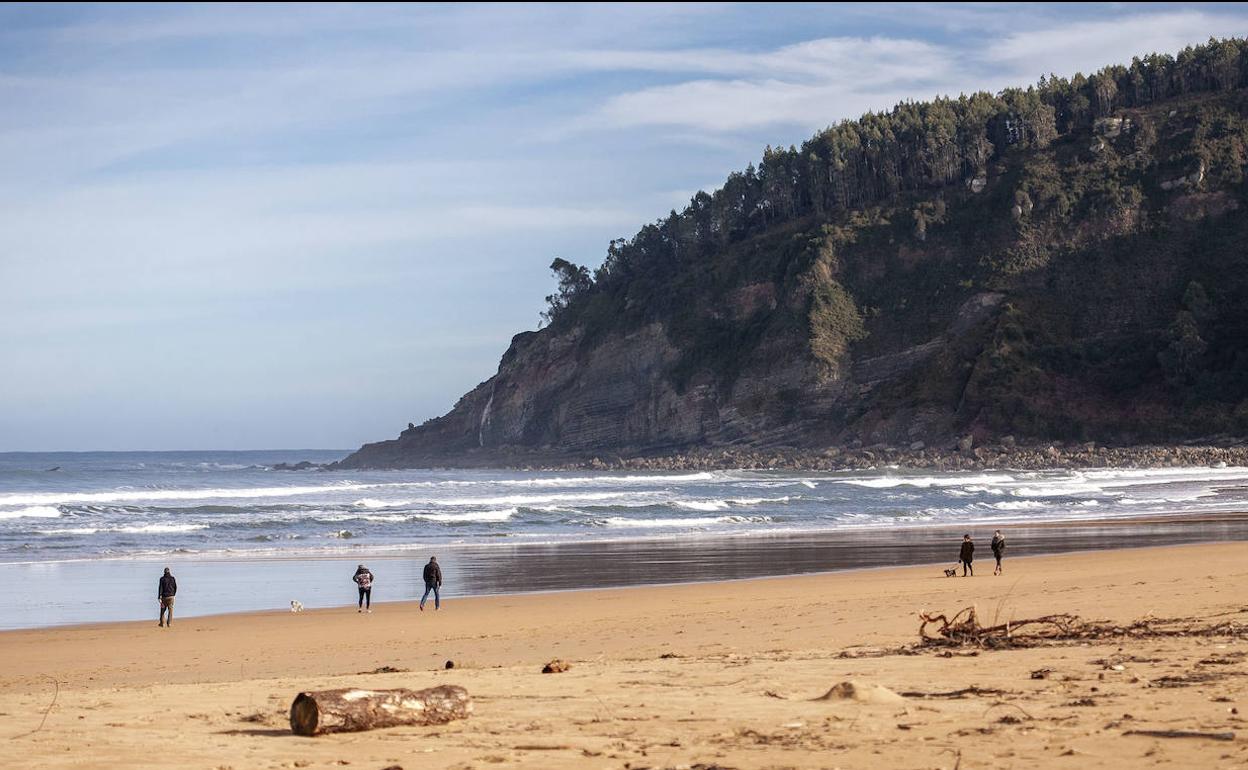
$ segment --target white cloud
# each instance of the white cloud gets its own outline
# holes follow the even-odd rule
[[[889,109],[899,101],[1032,84],[1043,74],[1072,75],[1079,70],[1086,73],[1151,52],[1173,52],[1215,36],[1244,35],[1248,27],[1242,18],[1195,11],[1173,13],[1129,14],[1111,20],[1054,22],[1002,37],[987,33],[980,42],[944,45],[903,38],[824,38],[786,46],[762,53],[743,53],[712,49],[665,52],[609,51],[579,55],[588,66],[699,74],[696,79],[642,88],[608,96],[597,108],[573,124],[577,131],[672,125],[706,132],[741,132],[781,125],[811,130],[873,110]]]
[[[828,38],[809,41],[755,54],[729,54],[719,51],[687,51],[666,56],[650,53],[607,52],[601,61],[623,67],[659,67],[732,76],[723,79],[701,78],[668,85],[654,86],[612,96],[573,126],[578,130],[648,126],[681,126],[716,132],[748,131],[782,124],[813,129],[874,109],[886,109],[902,99],[943,92],[962,79],[955,51],[917,40],[878,38]]]
[[[938,46],[917,40],[873,37],[869,38],[821,38],[784,46],[765,52],[742,52],[723,49],[574,51],[567,55],[570,60],[590,68],[606,70],[638,70],[665,73],[701,73],[734,76],[763,77],[789,77],[822,81],[853,72],[874,83],[905,78],[929,78],[946,68],[947,52]]]
[[[1091,21],[1078,21],[1045,28],[1014,32],[988,45],[983,55],[984,60],[1027,79],[1023,84],[1049,72],[1069,77],[1079,71],[1087,74],[1113,64],[1129,64],[1132,57],[1154,53],[1176,53],[1187,46],[1201,44],[1211,37],[1243,36],[1248,30],[1244,18],[1197,11],[1182,11],[1170,13],[1122,14],[1116,18]]]
[[[598,128],[625,128],[643,126],[682,126],[713,131],[728,132],[757,129],[783,124],[812,127],[828,122],[830,116],[856,114],[896,101],[896,97],[883,94],[860,94],[827,86],[815,86],[772,80],[699,80],[679,84],[645,89],[611,98],[583,125]]]

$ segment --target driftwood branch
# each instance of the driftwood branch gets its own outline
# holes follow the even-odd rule
[[[1160,738],[1196,738],[1223,741],[1233,741],[1235,737],[1235,732],[1207,732],[1172,730],[1128,730],[1123,735],[1135,735]]]
[[[1224,637],[1248,639],[1248,623],[1229,621],[1207,624],[1191,618],[1163,619],[1145,618],[1122,626],[1105,621],[1087,621],[1075,615],[1062,613],[985,626],[980,624],[974,607],[966,607],[953,615],[920,613],[919,648],[971,646],[992,649],[1036,647],[1066,642],[1129,638],[1204,637]]]

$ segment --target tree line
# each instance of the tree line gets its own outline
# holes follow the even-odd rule
[[[699,191],[685,209],[645,226],[632,238],[611,241],[604,262],[594,271],[559,258],[551,264],[559,283],[542,317],[553,326],[572,325],[595,305],[636,319],[655,314],[668,302],[674,277],[686,267],[723,250],[725,246],[783,222],[813,215],[827,216],[896,199],[900,195],[937,189],[973,180],[994,159],[1012,148],[1041,148],[1066,135],[1090,129],[1097,120],[1119,111],[1193,93],[1228,91],[1248,85],[1248,41],[1240,39],[1210,40],[1207,44],[1187,48],[1177,55],[1155,54],[1103,69],[1090,76],[1042,77],[1036,85],[989,94],[985,92],[898,104],[889,111],[872,113],[825,128],[798,147],[766,148],[760,163],[730,174],[723,186],[710,193]]]

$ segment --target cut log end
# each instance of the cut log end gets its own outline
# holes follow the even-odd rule
[[[298,735],[311,736],[316,734],[319,721],[319,711],[315,699],[310,693],[301,692],[291,705],[290,720],[292,732]]]

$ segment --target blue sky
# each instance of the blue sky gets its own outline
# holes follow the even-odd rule
[[[403,425],[445,412],[461,394],[491,375],[512,334],[537,326],[554,255],[596,266],[611,238],[627,236],[759,157],[765,144],[797,144],[824,125],[905,100],[1026,84],[1049,72],[1066,75],[1248,31],[1248,9],[1239,4],[978,5],[414,6],[9,6],[0,12],[0,450],[342,447],[393,436]]]

